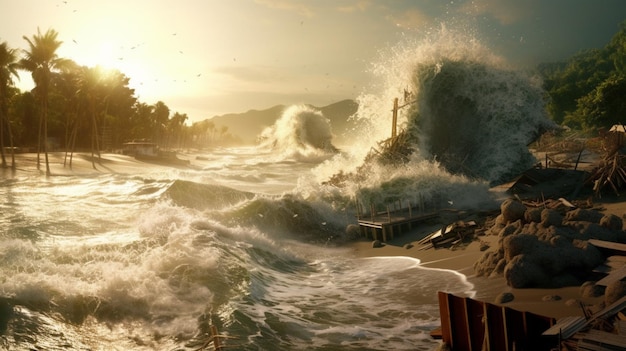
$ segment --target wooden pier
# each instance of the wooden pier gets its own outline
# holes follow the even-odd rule
[[[404,231],[410,231],[415,223],[423,222],[430,219],[440,216],[437,212],[425,213],[421,211],[414,213],[413,209],[410,205],[407,207],[394,210],[389,210],[381,212],[370,211],[369,216],[363,218],[359,212],[358,221],[362,235],[369,239],[368,232],[371,232],[371,236],[373,240],[379,240],[383,242],[393,239],[395,234]]]

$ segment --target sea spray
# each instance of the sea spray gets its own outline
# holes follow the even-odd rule
[[[266,128],[262,133],[260,137],[261,143],[261,148],[271,148],[282,159],[288,158],[297,160],[303,162],[318,162],[329,157],[338,151],[332,143],[333,136],[329,120],[319,111],[311,107],[304,105],[294,105],[285,109],[283,113],[273,126]]]
[[[420,41],[407,40],[381,53],[381,60],[373,65],[372,72],[378,80],[358,97],[359,109],[355,115],[362,130],[356,133],[350,148],[317,167],[315,180],[302,180],[301,185],[305,192],[312,193],[307,187],[315,187],[314,182],[333,184],[335,180],[347,179],[338,191],[368,204],[388,204],[401,200],[426,203],[435,208],[453,204],[480,208],[491,201],[487,191],[490,185],[507,180],[532,166],[536,162],[526,146],[543,132],[556,126],[547,117],[544,104],[544,93],[538,80],[524,72],[514,70],[473,36],[443,27]],[[398,98],[397,129],[403,136],[408,153],[403,162],[385,162],[384,146],[381,142],[391,137],[393,100]]]

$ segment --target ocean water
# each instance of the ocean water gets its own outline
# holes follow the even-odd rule
[[[489,185],[535,163],[526,147],[537,132],[552,127],[544,112],[540,83],[529,74],[512,69],[472,37],[442,29],[425,40],[400,42],[371,66],[373,81],[358,98],[359,110],[355,116],[361,129],[335,136],[326,118],[305,106],[291,106],[264,135],[260,146],[199,151],[183,150],[179,156],[191,160],[192,168],[161,168],[127,173],[100,173],[47,177],[31,172],[3,172],[0,181],[0,348],[12,350],[213,350],[209,328],[216,325],[228,350],[434,350],[439,345],[428,334],[439,325],[437,290],[472,297],[475,292],[465,276],[452,271],[425,269],[417,260],[405,257],[354,258],[346,246],[348,225],[356,223],[356,203],[384,206],[402,199],[434,209],[444,206],[463,208],[494,206]],[[409,132],[412,151],[408,162],[398,165],[363,161],[368,153],[390,134],[390,107],[394,97],[402,97],[406,89],[411,93],[399,115],[400,128]],[[361,174],[339,187],[324,184],[336,173]],[[125,156],[106,154],[107,161],[122,162]]]

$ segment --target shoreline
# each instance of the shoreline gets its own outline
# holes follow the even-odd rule
[[[64,166],[65,151],[48,152],[49,164],[52,177],[57,176],[79,175],[110,174],[120,173],[127,174],[131,173],[156,171],[179,166],[154,163],[139,160],[131,156],[109,152],[101,153],[101,163],[95,162],[95,169],[92,165],[91,158],[91,152],[76,152],[73,154],[72,167]],[[7,168],[0,168],[2,175],[16,176],[19,175],[39,175],[46,176],[46,171],[45,158],[44,153],[40,154],[40,169],[37,168],[37,153],[15,153],[16,166],[14,170],[11,167],[11,154],[5,154],[7,164]]]
[[[410,231],[401,233],[379,247],[373,247],[373,240],[361,238],[357,241],[344,244],[356,258],[371,257],[404,256],[419,259],[421,267],[451,270],[464,275],[469,283],[474,285],[475,295],[473,299],[497,305],[505,306],[520,311],[531,312],[545,317],[560,318],[572,316],[585,316],[584,312],[579,303],[582,303],[588,307],[602,305],[605,296],[593,297],[582,297],[581,286],[572,286],[557,288],[515,288],[508,286],[504,277],[479,277],[475,274],[473,265],[486,252],[497,250],[499,237],[495,235],[485,234],[476,238],[469,244],[455,249],[445,248],[436,248],[420,249],[418,243],[421,239],[441,228],[442,223],[423,225]],[[613,214],[623,218],[626,213],[626,200],[613,195],[604,198],[594,199],[595,207],[600,207],[599,212],[603,214]],[[502,303],[497,302],[497,297],[504,293],[512,293],[514,297],[513,301]],[[483,244],[488,244],[490,248],[481,251]]]
[[[558,318],[570,316],[583,316],[584,312],[577,302],[582,302],[588,305],[596,305],[602,301],[602,297],[592,298],[582,298],[580,286],[545,289],[517,289],[509,287],[503,277],[493,278],[477,277],[472,266],[485,252],[497,248],[498,237],[494,235],[484,235],[479,237],[481,242],[489,244],[489,249],[481,252],[481,244],[477,239],[465,246],[455,249],[444,248],[420,250],[417,242],[429,234],[441,228],[441,223],[421,225],[408,232],[401,233],[378,249],[372,247],[372,241],[364,238],[339,244],[356,258],[396,256],[408,257],[418,259],[422,267],[450,270],[464,275],[469,283],[473,285],[475,294],[474,299],[495,304],[496,297],[503,293],[512,293],[515,300],[501,305],[522,311],[527,311],[548,317]],[[84,152],[75,153],[72,168],[62,166],[65,152],[50,152],[49,159],[52,176],[83,175],[149,172],[161,171],[177,166],[151,163],[136,159],[130,156],[103,152],[101,164],[96,163],[96,169],[92,167],[91,154]],[[16,153],[16,168],[14,172],[10,167],[2,170],[2,175],[8,178],[24,175],[40,175],[45,177],[45,167],[44,154],[40,155],[43,162],[40,170],[36,165],[36,153]],[[614,214],[622,218],[626,212],[626,201],[616,196],[607,197],[593,200],[595,204],[602,206],[604,214]],[[10,154],[7,159],[10,166]]]

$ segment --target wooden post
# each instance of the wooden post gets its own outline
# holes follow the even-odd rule
[[[216,326],[212,325],[211,324],[210,329],[211,334],[213,341],[215,351],[216,350],[221,350],[222,348],[221,343],[219,337],[218,331]]]
[[[578,155],[574,169],[575,170],[577,170],[577,168],[579,164],[582,154],[584,150],[584,143],[583,146],[580,151]]]
[[[394,101],[392,117],[392,138],[395,138],[397,133],[396,132],[397,121],[398,105],[398,98],[395,98]]]

